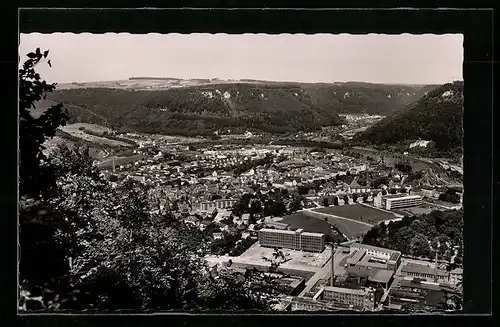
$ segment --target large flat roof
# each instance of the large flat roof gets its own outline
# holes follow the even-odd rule
[[[341,293],[359,295],[363,295],[365,294],[365,290],[363,289],[356,289],[344,288],[331,286],[327,286],[323,288],[325,289],[323,290],[327,291]]]
[[[403,272],[414,273],[427,274],[434,275],[435,271],[435,269],[431,267],[423,265],[412,263],[410,262],[408,263],[402,267],[401,271]],[[438,269],[437,271],[437,275],[440,276],[448,276],[449,274],[450,273],[444,270]]]
[[[350,264],[355,264],[359,262],[363,257],[366,252],[366,250],[364,249],[360,250],[356,250],[351,257],[347,258],[347,263]]]
[[[349,246],[352,248],[361,248],[374,251],[377,251],[389,253],[397,253],[402,254],[398,251],[374,246],[360,243],[353,243]]]
[[[401,196],[387,197],[386,198],[387,201],[390,201],[402,199],[412,199],[423,198],[419,195],[409,195],[405,196]]]
[[[368,277],[369,280],[375,282],[388,283],[393,275],[394,273],[393,271],[389,270],[379,270],[377,269],[373,275]]]
[[[267,228],[263,228],[259,230],[265,232],[281,233],[282,234],[299,234],[307,236],[315,236],[320,237],[324,235],[323,233],[305,232],[301,229],[295,231],[283,230],[273,229]]]

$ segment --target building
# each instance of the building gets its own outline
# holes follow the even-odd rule
[[[202,202],[200,205],[200,210],[203,211],[209,211],[215,209],[225,209],[230,208],[238,201],[235,199],[218,199],[218,200]]]
[[[395,273],[399,266],[401,258],[401,252],[358,243],[353,243],[350,248],[350,253],[347,258],[345,267],[348,274],[352,276],[356,276],[360,278],[367,278],[369,285],[386,289],[388,289],[393,280]]]
[[[408,195],[399,194],[395,195],[389,195],[382,198],[382,205],[387,211],[392,209],[409,207],[421,205],[422,203],[422,197],[418,195]]]
[[[446,301],[446,293],[455,292],[450,287],[439,283],[423,281],[419,279],[410,277],[406,277],[400,280],[396,280],[391,287],[388,298],[389,305],[393,304],[397,304],[403,307],[410,307],[421,310],[423,309],[442,308],[442,307]]]
[[[367,255],[383,260],[387,270],[391,270],[395,271],[399,266],[401,258],[401,252],[389,249],[358,243],[354,243],[350,245],[350,251],[351,253],[357,250],[366,250]]]
[[[424,265],[417,264],[410,262],[401,267],[401,276],[408,276],[416,278],[421,278],[427,280],[431,280],[441,282],[448,282],[450,278],[450,272],[440,269],[435,269],[431,267]],[[434,279],[437,278],[437,280]]]
[[[364,311],[375,311],[375,289],[369,287],[365,288],[355,289],[327,286],[321,288],[313,298],[313,300],[322,300],[333,304],[341,308],[346,308]]]
[[[290,225],[288,224],[283,223],[274,221],[265,221],[264,224],[267,228],[273,227],[276,229],[282,230],[286,230],[289,229]]]
[[[335,311],[339,309],[334,304],[324,301],[315,300],[308,298],[298,297],[294,297],[291,302],[291,306],[290,311]]]
[[[288,295],[295,296],[299,295],[301,291],[305,288],[305,279],[301,277],[285,277],[277,279],[279,284],[280,284],[283,289],[284,292]]]
[[[295,231],[268,229],[261,229],[258,233],[258,239],[261,246],[266,247],[288,248],[289,249],[299,250],[311,252],[322,252],[325,247],[325,243],[326,235],[321,233],[304,232],[302,228]]]
[[[456,287],[458,284],[462,283],[463,275],[463,269],[461,268],[456,268],[451,271],[450,272],[450,276],[449,280],[450,284]]]

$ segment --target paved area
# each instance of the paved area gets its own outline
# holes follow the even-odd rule
[[[304,289],[298,296],[302,297],[310,291],[319,280],[324,279],[329,279],[331,276],[331,259],[329,259],[321,269],[317,272],[308,280]],[[345,268],[340,265],[341,261],[349,254],[342,253],[342,251],[336,250],[334,257],[334,262],[335,276],[340,276],[345,274]]]

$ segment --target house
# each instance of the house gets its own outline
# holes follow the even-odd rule
[[[214,240],[223,239],[223,233],[221,232],[216,232],[212,234],[212,235],[214,239]]]
[[[252,235],[248,232],[243,232],[241,236],[242,239],[245,239],[250,237]]]
[[[219,222],[223,220],[225,220],[231,217],[231,211],[225,209],[221,209],[217,214],[214,219],[215,222]]]
[[[203,219],[200,223],[200,225],[206,226],[205,227],[213,223],[212,222],[212,221],[204,219],[204,221]]]
[[[455,286],[459,283],[462,282],[463,270],[462,268],[456,268],[450,271],[450,273],[449,280],[451,284]]]
[[[190,216],[189,216],[185,219],[184,220],[185,223],[190,225],[195,226],[199,225],[200,220],[196,217],[192,215]]]
[[[244,224],[249,225],[250,218],[250,214],[248,213],[246,213],[242,215],[241,219]]]

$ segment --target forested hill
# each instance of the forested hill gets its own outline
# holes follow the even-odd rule
[[[269,83],[236,83],[201,85],[188,87],[173,87],[162,89],[135,89],[94,87],[63,89],[50,94],[48,100],[65,103],[69,109],[72,122],[105,123],[115,129],[154,133],[165,133],[187,135],[207,135],[218,129],[229,129],[235,132],[248,130],[259,132],[284,133],[315,130],[323,126],[337,125],[341,123],[338,113],[365,113],[386,115],[422,96],[431,87],[427,86],[382,85],[350,82],[329,84]]]
[[[436,149],[447,151],[461,146],[463,133],[462,128],[463,82],[459,81],[443,85],[433,90],[417,101],[391,116],[384,119],[372,126],[362,133],[355,136],[355,141],[359,141],[378,145],[385,144],[397,144],[406,143],[417,140],[422,140],[433,141]]]

